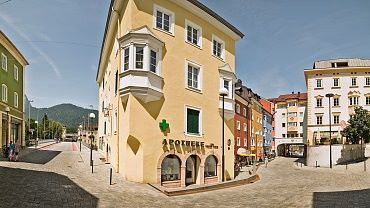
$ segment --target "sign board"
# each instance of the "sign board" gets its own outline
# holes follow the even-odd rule
[[[343,119],[340,123],[341,128],[343,129],[347,127],[347,124]]]

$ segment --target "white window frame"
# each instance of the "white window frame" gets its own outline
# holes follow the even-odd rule
[[[240,137],[237,137],[237,146],[240,146]]]
[[[370,105],[370,96],[368,95],[366,96],[365,97],[365,105]],[[368,103],[368,101],[369,101],[369,102]]]
[[[245,123],[243,123],[243,131],[246,132],[247,132],[247,124]]]
[[[240,114],[240,106],[237,102],[236,107],[236,113]]]
[[[241,128],[241,126],[240,121],[237,121],[236,126],[237,130],[240,130]]]
[[[317,98],[316,99],[316,107],[322,107],[322,100],[324,100],[320,97],[319,97]]]
[[[357,77],[351,77],[351,85],[349,86],[357,86]],[[355,85],[353,85],[353,82],[355,82]]]
[[[14,78],[17,82],[19,78],[19,69],[14,63]]]
[[[134,47],[134,56],[133,58],[134,62],[133,60],[134,69],[139,70],[146,70],[145,67],[145,62],[147,61],[145,55],[146,55],[145,52],[145,47],[147,46],[140,44],[135,44]],[[137,68],[136,65],[136,55],[137,47],[141,47],[143,48],[143,52],[142,56],[143,56],[142,64],[142,68]]]
[[[220,59],[225,60],[225,43],[222,39],[217,36],[213,34],[212,35],[211,53],[212,55],[213,56]],[[222,47],[221,48],[221,56],[218,56],[213,53],[213,49],[214,45],[212,44],[214,44],[214,40],[220,43],[221,43]]]
[[[316,125],[322,125],[323,121],[323,116],[321,115],[317,115],[316,118]],[[317,121],[321,120],[320,121],[320,122]],[[319,120],[319,118],[320,118],[320,119]]]
[[[153,9],[153,28],[161,31],[165,33],[170,34],[174,36],[175,34],[175,29],[174,31],[175,25],[175,13],[163,7],[156,4],[154,4]],[[169,31],[164,30],[163,28],[159,28],[157,27],[156,23],[157,15],[157,11],[159,11],[163,13],[168,15],[170,19],[169,26]],[[163,21],[164,21],[162,17],[162,27],[163,27]]]
[[[333,124],[339,124],[340,120],[340,115],[333,115]],[[336,123],[335,119],[337,117],[338,118]]]
[[[189,60],[185,60],[185,88],[188,89],[197,91],[202,92],[202,87],[203,73],[202,66],[194,62]],[[198,79],[198,86],[197,88],[190,86],[188,86],[188,65],[190,65],[194,67],[199,68]]]
[[[1,68],[5,71],[7,71],[8,61],[7,56],[3,53],[1,53]],[[5,60],[5,62],[2,61]]]
[[[365,86],[370,86],[370,77],[365,77]]]
[[[246,108],[243,107],[243,116],[247,117],[245,116],[247,116]]]
[[[322,79],[316,79],[316,88],[323,88],[322,85]],[[319,85],[320,82],[320,87]]]
[[[187,19],[185,19],[185,42],[189,43],[189,44],[197,46],[201,48],[202,48],[202,28],[198,25]],[[192,27],[192,28],[197,30],[198,31],[197,44],[196,44],[192,42],[188,41],[187,37],[188,35],[187,36],[188,30],[188,26]]]
[[[2,84],[2,101],[7,103],[8,101],[8,87],[4,84]]]
[[[247,146],[247,138],[244,138],[244,146]]]
[[[340,85],[339,78],[333,78],[333,87],[339,87]],[[337,80],[337,85],[335,85],[335,80]]]
[[[14,92],[14,107],[18,108],[19,101],[19,97],[17,92]]]
[[[113,132],[116,133],[117,131],[118,116],[117,110],[116,109],[114,113],[113,124]]]
[[[189,136],[198,137],[203,137],[203,133],[202,122],[203,121],[202,116],[202,109],[200,108],[189,105],[185,105],[184,112],[184,119],[185,117],[184,124],[184,131],[185,135]],[[199,134],[195,134],[189,133],[187,131],[187,109],[190,109],[199,111]]]

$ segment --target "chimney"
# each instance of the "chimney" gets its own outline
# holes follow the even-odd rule
[[[292,94],[294,94],[294,91],[292,91]]]

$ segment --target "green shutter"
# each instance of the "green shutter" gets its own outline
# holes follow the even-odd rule
[[[199,111],[191,109],[187,109],[187,132],[190,133],[199,134]]]

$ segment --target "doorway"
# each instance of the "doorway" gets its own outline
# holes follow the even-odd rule
[[[199,157],[195,155],[192,155],[187,159],[186,164],[186,180],[185,178],[186,185],[196,184],[197,180],[198,170],[200,161]]]

